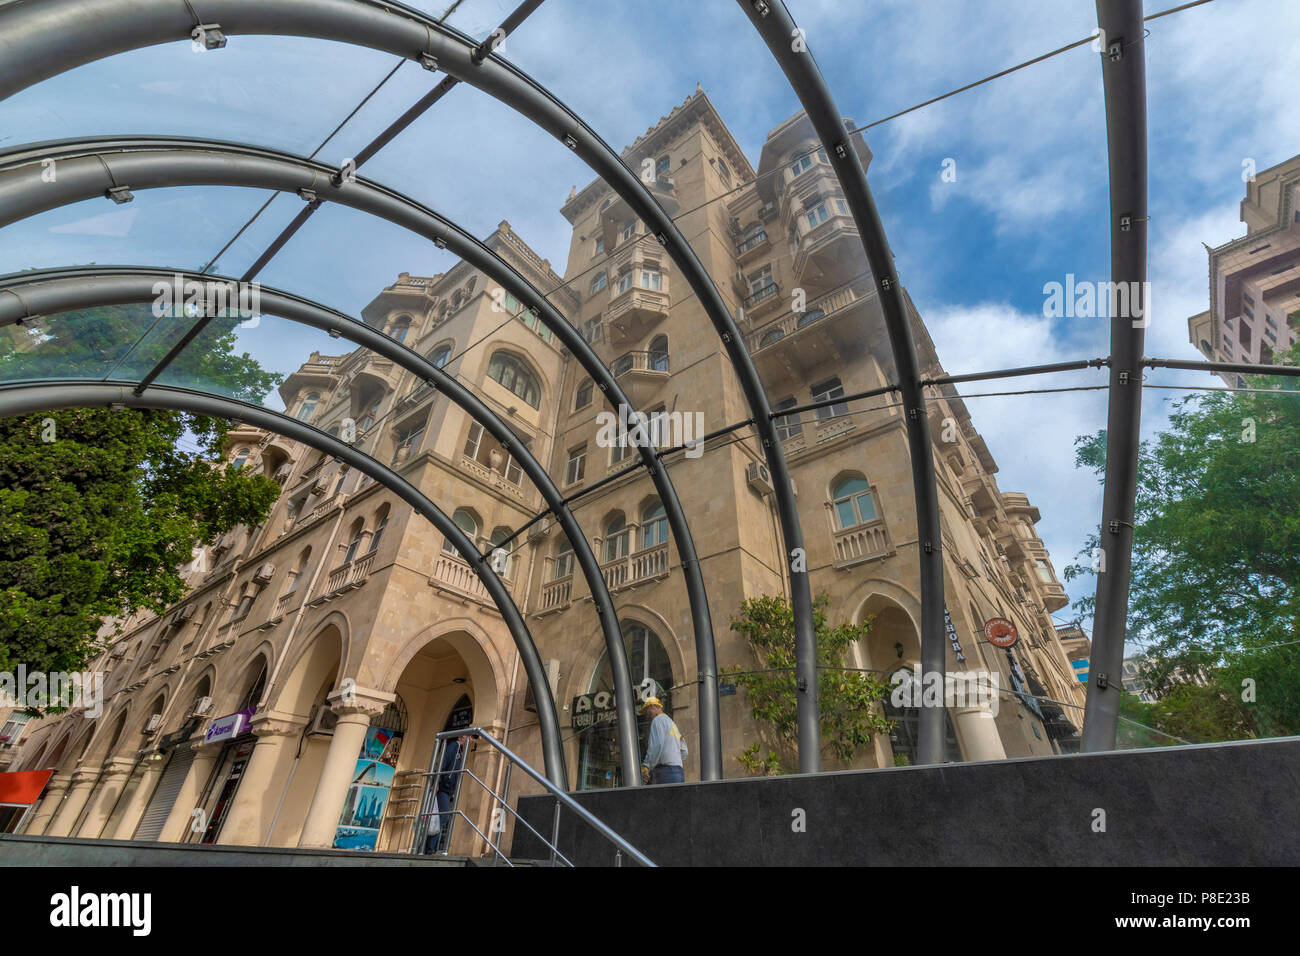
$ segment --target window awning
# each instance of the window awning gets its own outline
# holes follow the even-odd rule
[[[0,773],[0,805],[11,805],[28,806],[34,804],[40,797],[49,778],[54,773],[53,769]]]

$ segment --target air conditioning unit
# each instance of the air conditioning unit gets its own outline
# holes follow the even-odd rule
[[[338,715],[332,710],[328,704],[322,704],[317,710],[312,720],[308,734],[332,736],[338,721]]]
[[[273,579],[276,569],[273,563],[267,562],[258,568],[254,576],[254,581],[260,584],[267,584]]]
[[[191,709],[190,717],[200,717],[204,716],[211,710],[212,704],[212,698],[207,696],[196,698]]]
[[[751,489],[756,493],[762,496],[771,495],[774,490],[769,470],[765,464],[760,462],[750,462],[746,468],[746,479]]]
[[[547,679],[553,699],[557,693],[560,675],[560,663],[558,659],[548,659],[543,662]],[[525,694],[524,706],[526,711],[537,713],[536,699],[532,686],[528,684]]]
[[[161,725],[163,718],[162,713],[157,713],[150,716],[145,725],[144,734],[155,734]]]

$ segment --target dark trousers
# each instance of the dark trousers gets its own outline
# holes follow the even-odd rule
[[[661,764],[652,769],[652,783],[657,784],[680,783],[684,782],[684,770],[682,766],[666,765]]]

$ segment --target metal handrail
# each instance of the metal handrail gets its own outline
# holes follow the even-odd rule
[[[616,864],[621,866],[624,853],[642,866],[655,867],[653,862],[512,751],[481,728],[473,727],[440,732],[435,738],[433,770],[423,775],[426,779],[426,789],[421,801],[421,811],[413,828],[413,852],[420,852],[420,844],[427,839],[427,826],[422,827],[418,818],[436,815],[436,782],[443,774],[441,767],[445,744],[448,739],[466,736],[484,740],[504,756],[507,762],[503,794],[498,794],[467,767],[467,754],[462,754],[458,762],[460,767],[446,773],[466,774],[480,785],[490,796],[550,849],[552,864],[558,859],[572,867],[573,863],[559,851],[557,844],[561,809],[566,807],[613,844],[616,850]],[[556,799],[551,840],[544,837],[509,805],[508,790],[511,771],[517,766]],[[493,866],[499,857],[510,866],[515,865],[499,850],[500,828],[494,840],[483,833],[459,807],[460,787],[458,783],[449,815],[450,819],[443,844],[445,848],[450,846],[450,832],[456,817],[462,817],[494,853]],[[428,810],[430,792],[434,794],[434,810]]]

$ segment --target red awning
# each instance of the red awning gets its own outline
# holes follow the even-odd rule
[[[54,773],[53,769],[0,773],[0,804],[32,805],[38,800],[50,776]]]

